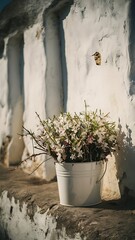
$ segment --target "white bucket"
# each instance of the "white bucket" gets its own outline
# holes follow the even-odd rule
[[[104,161],[99,161],[101,162],[97,162],[75,163],[56,163],[56,171],[57,177],[60,202],[61,205],[72,206],[89,206],[99,204],[101,201],[101,195],[102,179],[104,172]]]

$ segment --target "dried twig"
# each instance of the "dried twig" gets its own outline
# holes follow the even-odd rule
[[[42,153],[36,153],[38,154],[35,153],[31,155],[20,162],[22,163],[28,160],[28,159],[32,159],[32,157],[36,158],[34,157],[45,154],[44,152]]]
[[[32,172],[28,175],[32,175],[43,163],[51,159],[51,157],[48,157],[50,158],[43,160]]]

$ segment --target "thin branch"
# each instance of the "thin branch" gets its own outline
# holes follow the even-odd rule
[[[34,133],[31,132],[23,126],[23,128],[27,133],[29,135],[33,138],[31,139],[35,139],[34,140],[39,147],[41,147],[42,150],[45,151],[45,148],[40,144],[39,143],[35,136],[34,137]],[[24,136],[24,135],[23,134],[23,136]]]
[[[45,154],[44,151],[43,153],[39,153],[35,154],[35,153],[31,155],[20,162],[22,163],[28,160],[28,159],[32,159],[30,158],[34,157]]]
[[[28,175],[32,175],[43,163],[51,159],[51,157],[48,157],[50,158],[43,160],[32,172]]]
[[[40,123],[44,129],[44,125],[43,122],[40,117],[38,113],[36,112],[35,112],[40,122]]]
[[[47,152],[43,151],[43,149],[36,146],[34,146],[35,149],[40,150],[44,152],[44,154],[47,154]]]
[[[58,145],[54,138],[52,137],[51,137],[48,124],[47,121],[44,121],[44,123],[43,122],[40,117],[38,113],[36,112],[35,112],[37,116],[39,119],[41,126],[42,124],[43,130],[45,128],[44,124],[47,126],[47,127],[46,131],[50,139],[57,145]]]
[[[33,150],[34,162],[35,160],[34,148],[33,137],[32,139],[32,148]]]

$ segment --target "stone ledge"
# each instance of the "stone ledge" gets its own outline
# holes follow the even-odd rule
[[[122,240],[135,239],[135,201],[131,199],[126,201],[114,201],[104,202],[94,207],[87,207],[83,208],[73,207],[65,207],[60,205],[58,195],[57,185],[56,181],[48,183],[46,181],[34,178],[24,173],[19,169],[14,170],[11,168],[5,168],[0,165],[0,240],[40,240],[44,239],[53,240],[82,240],[103,240],[107,239]]]

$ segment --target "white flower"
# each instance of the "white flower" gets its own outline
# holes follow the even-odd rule
[[[71,154],[71,157],[69,157],[73,160],[76,159],[76,155],[75,154]]]
[[[33,135],[26,131],[26,134],[31,136],[35,141],[35,143],[45,150],[45,152],[51,155],[59,162],[64,161],[68,162],[71,159],[75,161],[76,157],[83,161],[84,158],[92,159],[92,161],[98,161],[104,157],[106,157],[108,153],[109,148],[109,152],[114,150],[114,148],[117,144],[116,138],[117,132],[115,128],[115,124],[108,121],[108,115],[97,111],[93,112],[80,112],[79,114],[61,113],[58,117],[54,116],[52,119],[40,120],[41,126],[38,126],[38,134]]]
[[[78,157],[81,158],[79,157],[83,157],[83,151],[81,149],[78,153]]]

